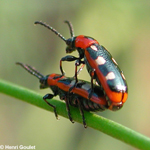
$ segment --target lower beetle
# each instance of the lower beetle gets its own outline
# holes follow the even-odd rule
[[[86,128],[87,127],[84,115],[84,111],[82,110],[91,111],[103,111],[107,109],[114,110],[113,107],[109,107],[105,96],[102,89],[99,86],[95,85],[94,84],[93,91],[91,98],[89,100],[88,96],[91,90],[91,83],[83,80],[78,80],[77,84],[75,88],[74,87],[71,93],[69,93],[70,86],[71,88],[72,86],[76,82],[74,78],[75,77],[69,78],[64,76],[60,76],[60,74],[55,74],[55,73],[45,76],[43,75],[32,67],[28,65],[22,64],[24,63],[17,62],[16,64],[21,66],[25,69],[31,74],[38,78],[40,82],[40,88],[42,89],[47,88],[49,87],[53,92],[53,94],[46,94],[43,98],[43,99],[49,106],[53,107],[56,118],[58,118],[58,115],[56,110],[56,106],[52,105],[51,103],[46,100],[48,99],[52,99],[54,96],[59,95],[60,99],[65,101],[68,114],[68,116],[71,122],[73,122],[73,120],[71,116],[70,107],[68,106],[71,106],[78,107],[80,111],[82,118],[84,127]],[[121,108],[120,106],[119,109]]]

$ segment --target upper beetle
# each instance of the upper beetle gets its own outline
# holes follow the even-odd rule
[[[88,71],[91,77],[91,87],[93,87],[93,80],[96,79],[97,83],[102,87],[105,93],[109,106],[118,109],[118,107],[121,107],[126,100],[128,95],[128,89],[126,81],[124,76],[123,73],[118,66],[118,65],[115,60],[106,48],[99,44],[98,41],[91,37],[82,35],[76,36],[74,36],[73,28],[71,23],[69,21],[65,21],[68,25],[70,29],[71,37],[72,38],[66,39],[58,32],[55,29],[48,25],[42,22],[36,20],[35,24],[39,24],[44,26],[51,30],[63,40],[64,40],[67,46],[66,51],[66,53],[70,53],[76,50],[78,51],[79,55],[79,57],[75,57],[70,55],[63,57],[60,62],[60,68],[63,75],[64,73],[62,67],[62,61],[72,61],[76,60],[76,67],[80,65],[81,63],[85,63]],[[77,83],[77,68],[75,73],[76,81]],[[89,95],[89,99],[91,97],[92,93]],[[84,59],[83,61],[80,59]]]

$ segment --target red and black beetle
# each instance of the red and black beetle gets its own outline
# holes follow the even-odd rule
[[[128,89],[126,81],[122,71],[120,69],[114,58],[111,55],[106,48],[99,44],[97,40],[88,36],[81,35],[77,36],[74,36],[73,28],[71,23],[68,21],[64,21],[69,25],[71,36],[71,38],[67,39],[66,39],[52,27],[46,24],[36,20],[35,24],[39,24],[44,26],[51,30],[52,31],[62,39],[64,40],[67,46],[66,51],[67,53],[71,53],[75,50],[77,50],[79,54],[79,58],[70,55],[63,57],[60,62],[60,69],[62,73],[64,76],[64,72],[62,68],[62,61],[72,61],[76,60],[76,67],[80,65],[81,63],[85,63],[88,71],[91,77],[91,86],[93,90],[93,80],[96,79],[97,83],[103,88],[105,95],[110,107],[112,107],[116,106],[116,109],[122,105],[127,99],[128,93]],[[77,82],[78,82],[77,77],[77,70],[75,73],[76,81],[75,85],[71,88],[71,90],[75,87]],[[92,92],[89,95],[89,99],[90,99]],[[84,58],[84,60],[83,61],[80,59]]]
[[[108,104],[103,91],[100,87],[94,84],[93,88],[93,92],[89,101],[88,96],[91,90],[91,83],[83,80],[79,80],[75,87],[73,88],[71,93],[68,92],[71,86],[75,83],[75,79],[73,78],[69,78],[64,76],[60,76],[60,74],[55,74],[55,73],[45,76],[43,75],[32,67],[28,65],[22,64],[24,63],[17,62],[16,64],[20,65],[21,66],[25,69],[31,74],[35,76],[39,79],[40,83],[40,88],[42,89],[47,88],[49,87],[52,91],[55,94],[46,94],[43,98],[46,103],[50,106],[53,107],[56,118],[58,118],[56,107],[46,100],[48,99],[52,99],[54,96],[59,95],[60,99],[65,101],[67,110],[68,112],[68,116],[71,122],[73,122],[73,120],[71,116],[70,109],[69,105],[76,107],[78,107],[81,113],[83,121],[84,127],[87,127],[85,119],[83,110],[90,111],[104,111],[105,109],[116,110],[120,109],[122,105],[116,109],[114,105],[113,107],[115,108],[110,107]]]

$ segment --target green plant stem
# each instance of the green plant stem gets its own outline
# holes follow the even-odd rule
[[[105,118],[89,112],[85,112],[85,116],[88,127],[92,127],[93,129],[98,130],[126,143],[135,147],[139,149],[148,150],[150,150],[150,138],[147,137],[137,132],[122,125],[110,120]],[[42,99],[42,97],[39,93],[38,95],[37,93],[27,89],[11,83],[1,80],[0,81],[0,92],[5,94],[27,102],[31,104],[35,105],[39,107],[53,112],[53,109],[46,104]],[[51,100],[51,103],[56,106],[58,115],[68,118],[67,114],[66,109],[65,103],[59,100],[53,100],[55,99]],[[76,122],[78,122],[82,123],[82,119],[79,111],[77,108],[71,107],[71,114],[73,118]]]

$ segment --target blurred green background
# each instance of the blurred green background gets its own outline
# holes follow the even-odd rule
[[[1,78],[36,91],[44,96],[50,90],[40,90],[38,80],[26,72],[20,67],[15,65],[15,62],[21,62],[29,64],[33,66],[43,74],[56,73],[60,73],[59,68],[59,61],[61,57],[65,56],[65,43],[50,31],[40,25],[34,26],[34,21],[43,21],[48,23],[60,32],[64,37],[69,38],[70,36],[67,25],[62,22],[67,19],[71,21],[74,27],[75,35],[81,34],[93,37],[96,39],[109,50],[123,71],[128,83],[129,89],[129,96],[127,101],[122,109],[116,112],[106,111],[98,114],[122,124],[149,137],[150,135],[150,78],[150,16],[150,1],[145,0],[141,1],[118,0],[114,1],[104,0],[94,0],[91,2],[84,0],[78,0],[74,1],[66,0],[45,0],[41,1],[37,0],[27,1],[24,0],[20,1],[12,0],[14,1],[0,1],[0,78]],[[35,145],[37,150],[84,150],[95,150],[99,149],[104,150],[112,149],[119,150],[134,150],[134,148],[128,145],[102,133],[94,130],[90,128],[84,129],[82,125],[77,123],[73,124],[67,119],[60,117],[60,121],[56,121],[54,114],[0,93],[0,144],[5,145]],[[63,62],[63,66],[67,76],[74,76],[74,63]],[[91,80],[85,68],[80,74],[79,79]],[[77,56],[77,51],[72,54]]]

